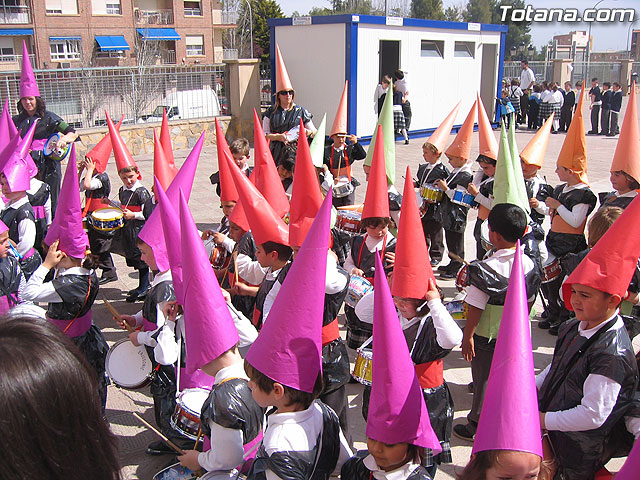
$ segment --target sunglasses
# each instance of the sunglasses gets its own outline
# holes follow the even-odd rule
[[[281,95],[289,95],[293,96],[294,95],[294,91],[292,90],[288,91],[282,90],[284,91],[277,92]]]

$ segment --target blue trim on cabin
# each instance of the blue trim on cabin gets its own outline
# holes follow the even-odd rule
[[[505,53],[506,37],[506,30],[501,33],[500,38],[500,46],[498,75],[497,82],[497,86],[496,97],[501,99],[502,89],[503,69]],[[495,117],[495,121],[499,124],[500,120],[500,109],[496,107]],[[497,100],[493,103],[497,105]]]
[[[270,36],[270,59],[271,81],[272,105],[276,104],[275,103],[276,85],[276,38],[275,25],[271,25],[269,22]]]
[[[348,90],[348,108],[347,131],[355,133],[357,124],[357,87],[358,73],[357,69],[358,47],[358,23],[352,21],[345,24],[346,31],[345,32],[345,76],[349,83]]]

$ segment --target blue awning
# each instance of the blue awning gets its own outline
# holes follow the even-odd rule
[[[137,31],[142,36],[144,40],[180,40],[181,38],[174,28],[138,28]]]
[[[26,29],[1,29],[0,32],[0,36],[23,36],[32,35],[34,34],[34,30],[29,28],[24,28]]]
[[[99,46],[101,51],[113,51],[130,50],[130,47],[123,36],[95,36],[95,39]]]
[[[53,37],[49,37],[50,41],[55,41],[74,40],[81,40],[81,37],[79,36],[51,36]]]

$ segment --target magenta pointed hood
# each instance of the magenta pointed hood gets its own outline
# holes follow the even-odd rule
[[[178,206],[179,190],[182,189],[188,201],[190,196],[200,154],[202,150],[204,139],[204,131],[193,148],[166,192],[168,198],[171,205]],[[169,260],[159,210],[155,209],[138,235],[139,238],[151,247],[159,271],[163,272],[170,269]]]
[[[7,183],[11,192],[27,191],[30,187],[30,171],[29,164],[22,154],[21,143],[22,139],[17,135],[3,151],[0,160],[1,170],[7,179]],[[12,147],[13,151],[9,148]]]
[[[4,148],[9,142],[14,135],[13,131],[10,129],[10,125],[13,125],[15,130],[15,125],[13,121],[9,112],[8,97],[5,101],[2,113],[0,117],[0,148]]]
[[[366,430],[367,437],[389,444],[405,442],[422,447],[431,448],[436,455],[442,451],[440,443],[432,428],[423,395],[397,314],[379,255],[375,254],[376,262],[374,299],[373,350],[375,358],[372,373],[372,386]]]
[[[47,232],[44,242],[49,245],[59,240],[58,249],[75,258],[84,258],[89,242],[87,234],[83,229],[82,220],[82,212],[79,188],[78,173],[76,159],[75,144],[72,144],[68,162],[59,196],[55,217]]]
[[[0,234],[2,234],[7,231],[8,231],[8,228],[5,223],[1,220],[0,221]]]
[[[640,469],[640,441],[635,441],[634,445],[623,466],[619,472],[614,476],[615,480],[637,480]]]
[[[25,41],[23,39],[23,50],[22,67],[20,79],[19,94],[21,98],[32,96],[35,97],[40,97],[40,92],[38,88]]]
[[[32,124],[27,133],[21,140],[19,148],[20,154],[25,160],[27,167],[29,177],[31,178],[35,177],[38,173],[38,169],[30,154],[31,146],[37,125],[39,119],[35,119]]]
[[[329,191],[284,281],[258,337],[247,352],[246,359],[252,366],[273,380],[291,388],[311,393],[318,375],[322,370],[322,330],[325,290],[326,266],[330,226],[331,206],[332,196]]]
[[[473,447],[472,454],[489,450],[511,450],[531,453],[543,457],[540,430],[539,414],[530,329],[530,324],[525,281],[522,264],[521,248],[518,241],[516,249],[499,330],[489,376],[484,403],[488,408],[483,408],[480,417]]]
[[[163,189],[157,177],[155,179],[155,193],[158,204],[156,209],[160,213],[162,232],[166,248],[167,257],[171,271],[172,280],[177,302],[181,305],[184,305],[184,301],[182,259],[182,240],[180,222],[178,212],[172,204]]]
[[[184,310],[186,341],[186,370],[190,374],[215,359],[238,343],[239,339],[238,333],[206,253],[205,248],[187,204],[184,192],[179,191],[180,221],[183,246],[183,256]]]

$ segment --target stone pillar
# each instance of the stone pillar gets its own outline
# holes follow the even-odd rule
[[[631,79],[632,69],[634,61],[630,59],[620,61],[620,83],[622,87],[623,95],[629,95],[631,86],[630,83]]]
[[[572,59],[553,59],[553,81],[558,83],[559,87],[563,88],[565,82],[571,81],[572,75]]]
[[[243,137],[253,140],[253,108],[260,114],[260,92],[259,59],[237,59],[224,61],[227,66],[227,76],[226,95],[232,118],[229,125],[228,135],[234,138]]]

